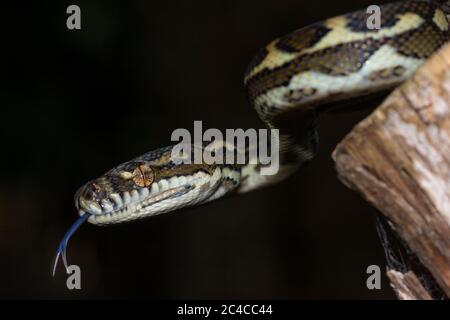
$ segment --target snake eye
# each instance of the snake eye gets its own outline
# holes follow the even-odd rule
[[[133,177],[133,180],[136,185],[140,187],[147,187],[152,184],[152,183],[154,179],[154,174],[152,168],[144,164],[140,164],[142,165],[137,166],[132,173]]]

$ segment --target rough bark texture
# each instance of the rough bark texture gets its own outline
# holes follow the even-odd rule
[[[388,270],[387,275],[391,281],[391,285],[399,298],[403,300],[432,300],[432,298],[425,288],[423,287],[421,283],[413,272],[409,271],[405,273],[393,270]]]
[[[394,229],[428,270],[446,295],[450,298],[450,45],[447,45],[425,63],[415,75],[395,91],[367,118],[356,126],[337,147],[333,154],[339,177],[347,186],[358,191],[372,204],[387,217]],[[392,271],[389,276],[399,298],[427,299],[431,297],[420,284],[417,277],[412,273],[404,273]]]

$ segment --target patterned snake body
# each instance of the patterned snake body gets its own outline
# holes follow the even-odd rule
[[[133,220],[211,201],[231,193],[242,193],[282,180],[294,172],[304,163],[312,159],[318,149],[317,118],[319,113],[359,98],[390,90],[412,75],[419,66],[449,39],[449,25],[444,6],[436,1],[415,0],[392,3],[381,6],[381,28],[373,30],[367,28],[367,12],[363,10],[339,16],[305,27],[272,42],[259,52],[248,68],[244,82],[251,103],[268,128],[278,128],[280,133],[280,172],[272,177],[259,175],[258,165],[176,164],[171,159],[172,147],[158,149],[118,166],[80,188],[75,196],[75,203],[81,217],[66,235],[60,245],[57,258],[62,254],[65,263],[65,251],[68,239],[84,220],[94,224],[105,225]]]

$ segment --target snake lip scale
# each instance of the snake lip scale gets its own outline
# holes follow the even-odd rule
[[[75,194],[75,204],[80,216],[64,236],[58,248],[53,270],[54,275],[60,256],[67,268],[66,248],[69,238],[86,221],[99,226],[126,222],[202,204],[233,194],[240,194],[280,182],[295,172],[305,163],[314,158],[318,147],[318,114],[360,99],[390,91],[410,77],[422,63],[448,41],[450,35],[448,16],[449,7],[444,1],[428,0],[408,0],[381,5],[381,28],[373,30],[367,28],[367,10],[360,10],[324,20],[302,28],[271,42],[258,53],[250,63],[244,78],[244,83],[251,104],[268,129],[279,129],[279,172],[274,175],[260,175],[260,164],[247,163],[240,165],[198,163],[194,164],[172,162],[171,152],[174,146],[157,149],[119,165],[81,187]]]

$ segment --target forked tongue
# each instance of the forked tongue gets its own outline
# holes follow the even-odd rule
[[[65,234],[63,238],[59,244],[55,260],[53,267],[53,272],[52,274],[54,277],[56,269],[60,257],[62,258],[66,271],[67,274],[68,272],[68,265],[67,260],[66,253],[68,242],[69,240],[72,236],[79,228],[91,215],[92,214],[86,213],[85,213],[77,219]]]

